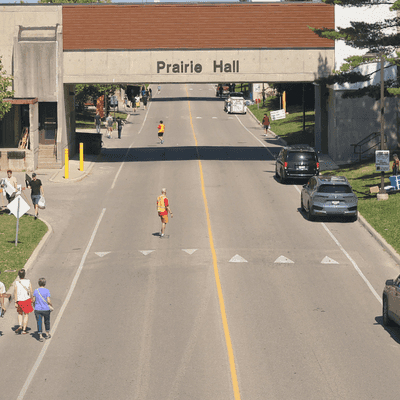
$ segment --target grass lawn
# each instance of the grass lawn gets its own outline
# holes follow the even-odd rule
[[[310,146],[314,146],[314,135],[315,115],[315,111],[307,111],[305,119],[306,124],[305,128],[305,132],[303,132],[303,112],[301,106],[288,106],[287,109],[288,113],[285,119],[273,121],[271,121],[271,130],[277,135],[286,141],[289,145],[294,144],[309,144]],[[262,121],[265,113],[266,113],[270,116],[269,112],[277,110],[280,108],[279,102],[279,98],[275,97],[266,98],[265,107],[254,105],[248,107],[251,112],[256,116],[258,120]]]
[[[2,213],[0,216],[0,270],[1,272],[0,279],[5,285],[7,290],[15,279],[19,269],[23,268],[25,264],[40,241],[48,229],[46,224],[39,219],[35,221],[33,216],[25,215],[20,218],[19,223],[18,245],[15,247],[16,231],[16,224],[17,220],[15,216]],[[4,272],[8,270],[16,272]]]
[[[361,214],[388,243],[400,254],[400,193],[389,194],[389,200],[383,201],[378,201],[376,194],[370,194],[368,189],[372,186],[380,186],[381,177],[381,173],[375,171],[375,163],[365,162],[342,167],[338,170],[330,171],[324,171],[323,174],[341,175],[346,176],[353,188],[359,200],[358,209]],[[390,185],[388,173],[385,177],[385,186]]]
[[[82,112],[77,112],[76,115],[76,128],[77,130],[86,129],[95,129],[95,124],[94,120],[95,114],[96,112],[94,108],[89,109],[85,108],[86,109]],[[116,112],[115,114],[115,118],[119,117],[124,120],[126,119],[128,115],[126,113],[122,112]],[[114,112],[110,111],[112,116],[114,117]],[[102,123],[104,126],[104,120],[103,118]],[[116,128],[116,122],[113,127]]]

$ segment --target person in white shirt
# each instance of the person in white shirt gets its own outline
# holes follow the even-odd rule
[[[18,273],[18,278],[15,282],[14,294],[15,304],[18,314],[18,321],[19,327],[15,331],[16,334],[20,334],[22,330],[22,334],[29,334],[26,330],[30,313],[34,311],[32,305],[31,297],[33,294],[32,286],[30,280],[25,278],[25,269],[21,269]]]
[[[2,316],[4,315],[6,310],[5,307],[4,300],[4,296],[2,296],[6,293],[6,289],[5,286],[3,282],[0,282],[0,301],[1,299],[0,308],[0,316]],[[1,270],[0,273],[1,275]]]

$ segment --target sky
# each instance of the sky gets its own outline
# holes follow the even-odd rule
[[[213,3],[218,2],[229,2],[233,1],[237,2],[239,0],[211,0],[207,1],[195,0],[160,0],[160,2],[176,3],[177,2],[191,3],[192,2],[209,2]],[[153,3],[153,0],[148,1],[132,0],[120,0],[122,1],[113,0],[112,3]],[[6,0],[0,0],[0,4],[18,4],[21,2],[18,0],[19,1]],[[24,0],[25,3],[29,3],[36,4],[39,2],[36,0]]]

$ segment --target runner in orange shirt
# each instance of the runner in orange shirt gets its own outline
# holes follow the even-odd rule
[[[164,237],[165,229],[168,222],[168,211],[170,214],[172,219],[173,215],[173,214],[170,209],[169,204],[168,198],[166,196],[166,190],[164,187],[161,191],[161,195],[157,198],[157,207],[158,215],[160,216],[161,220],[161,230],[160,237]]]

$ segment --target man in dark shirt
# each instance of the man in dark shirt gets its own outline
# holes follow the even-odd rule
[[[101,125],[101,118],[98,111],[97,110],[95,117],[95,122],[97,133],[100,133]]]
[[[31,189],[31,197],[35,210],[35,215],[34,219],[36,220],[38,216],[38,205],[41,195],[44,196],[44,192],[41,180],[36,178],[36,173],[32,173],[32,179],[29,184],[28,188]]]

